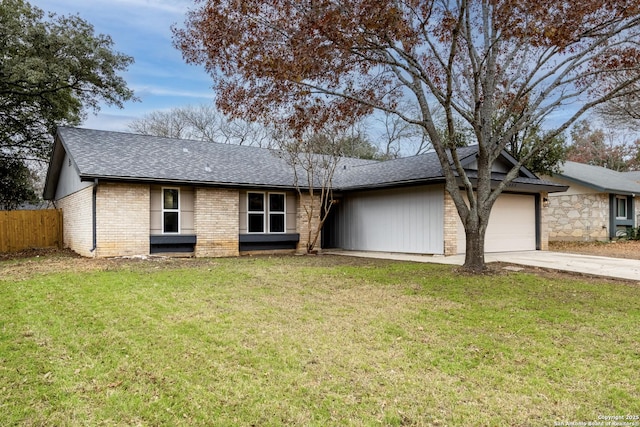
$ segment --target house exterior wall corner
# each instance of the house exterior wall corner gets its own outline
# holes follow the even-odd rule
[[[89,257],[95,257],[95,251],[92,253],[93,239],[93,210],[92,205],[93,187],[87,187],[76,192],[66,196],[56,201],[57,207],[61,209],[63,213],[63,246],[72,250],[82,256]]]

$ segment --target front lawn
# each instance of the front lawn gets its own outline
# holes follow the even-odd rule
[[[289,425],[451,425],[528,426],[597,422],[612,417],[640,416],[640,286],[631,284],[512,273],[475,277],[456,275],[453,267],[329,256],[294,256],[172,261],[161,260],[105,262],[72,258],[47,264],[47,259],[0,261],[0,425],[247,425],[266,426]]]

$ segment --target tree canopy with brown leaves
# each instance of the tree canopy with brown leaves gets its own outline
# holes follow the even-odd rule
[[[233,116],[282,123],[295,130],[319,128],[325,123],[342,124],[378,110],[398,115],[407,122],[422,127],[431,140],[446,177],[446,188],[454,201],[466,232],[466,270],[484,270],[484,238],[490,212],[495,200],[520,171],[516,165],[499,184],[491,181],[491,166],[515,134],[531,126],[546,126],[545,120],[571,104],[576,110],[549,131],[526,155],[531,158],[589,109],[637,90],[633,83],[640,79],[640,6],[637,0],[596,1],[530,0],[294,0],[196,0],[194,9],[188,12],[184,28],[174,28],[174,42],[189,63],[202,64],[213,78],[219,108]],[[455,146],[456,124],[461,122],[472,130],[478,149],[478,176],[470,179],[459,161]],[[439,130],[433,118],[437,108],[446,116],[446,132]],[[411,115],[397,107],[408,101],[417,107]]]

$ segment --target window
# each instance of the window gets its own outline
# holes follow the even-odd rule
[[[283,194],[273,193],[275,194],[269,194],[269,232],[274,233],[285,233],[285,195]]]
[[[248,233],[263,233],[265,229],[264,225],[265,219],[264,193],[248,193]]]
[[[286,214],[286,196],[282,193],[265,193],[249,192],[247,201],[248,203],[248,221],[247,225],[249,233],[284,233],[286,230],[285,222]]]
[[[163,204],[162,208],[163,222],[163,233],[179,233],[179,226],[180,222],[179,213],[179,189],[164,188],[162,191],[163,193]]]
[[[627,197],[625,196],[616,196],[616,218],[621,219],[626,219],[627,217]]]

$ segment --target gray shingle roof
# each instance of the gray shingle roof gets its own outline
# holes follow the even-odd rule
[[[630,194],[640,194],[640,183],[637,181],[640,177],[634,179],[632,173],[626,174],[601,167],[568,161],[562,166],[562,172],[559,176],[587,186],[603,192]]]
[[[625,172],[623,173],[624,175],[632,180],[637,182],[640,183],[640,171],[632,171],[628,172]]]
[[[434,152],[420,155],[361,165],[354,165],[340,171],[336,174],[335,185],[340,188],[349,189],[395,185],[422,181],[427,182],[433,180],[442,180],[444,176],[438,157]],[[468,147],[457,150],[461,159],[474,155],[477,151],[477,147]]]
[[[387,186],[395,186],[413,183],[427,183],[431,181],[444,181],[444,175],[436,153],[432,152],[416,156],[396,159],[383,162],[355,165],[337,173],[335,181],[336,187],[346,190],[352,190],[364,188],[373,188]],[[513,180],[514,184],[519,184],[522,190],[535,191],[534,188],[551,192],[566,191],[566,186],[561,185],[540,179],[524,169],[520,176]],[[477,150],[477,146],[458,148],[458,156],[464,166],[474,160]],[[505,174],[492,173],[492,179],[499,182],[504,178]],[[467,176],[473,180],[478,175],[472,170],[466,170]],[[505,155],[507,163],[511,156]]]
[[[253,147],[188,140],[184,140],[125,133],[73,128],[60,128],[58,134],[65,149],[73,158],[81,177],[90,177],[182,182],[232,184],[261,185],[266,183],[272,186],[291,186],[293,182],[293,174],[290,167],[270,150]]]
[[[45,189],[45,198],[53,198],[59,169],[63,160],[63,151],[70,155],[81,178],[87,180],[96,178],[103,179],[212,185],[282,188],[294,188],[294,176],[291,166],[272,150],[255,147],[176,139],[117,132],[64,127],[59,129]],[[443,174],[436,153],[422,155],[380,162],[359,159],[345,158],[341,160],[334,176],[334,188],[345,190],[381,187],[433,181],[443,181]],[[536,178],[519,178],[515,181],[527,184],[562,187]],[[477,150],[474,146],[458,150],[461,159],[471,159]]]

